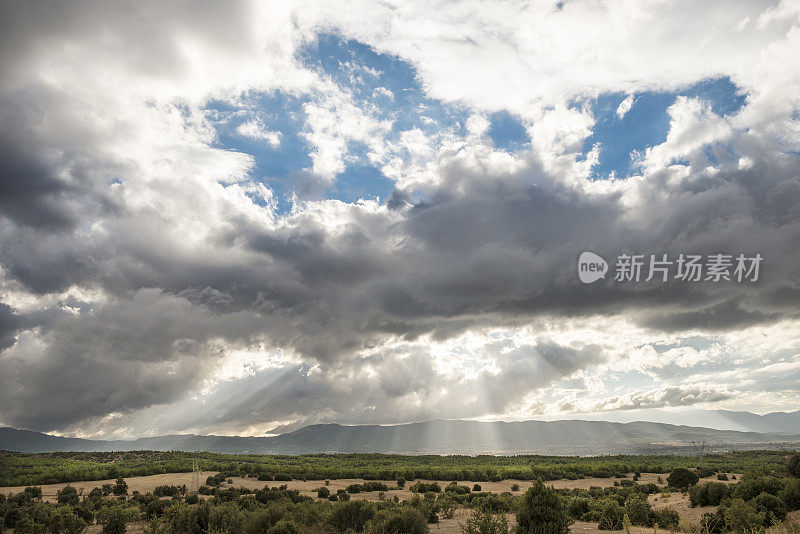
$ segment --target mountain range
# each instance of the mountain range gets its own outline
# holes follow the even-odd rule
[[[689,454],[699,451],[699,444],[705,442],[705,451],[722,451],[752,449],[795,449],[800,447],[800,432],[792,425],[779,432],[748,432],[639,421],[625,423],[580,420],[496,422],[436,420],[426,422],[395,425],[362,425],[316,424],[275,436],[253,437],[182,434],[141,438],[133,440],[94,440],[63,437],[5,427],[0,428],[0,450],[21,452],[171,450],[266,454],[359,453],[373,452],[407,454],[529,454],[574,455],[675,453]],[[772,418],[754,420],[770,429]],[[786,414],[790,422],[799,415]]]

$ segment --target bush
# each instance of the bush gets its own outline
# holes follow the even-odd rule
[[[738,534],[747,534],[758,531],[763,527],[765,519],[765,513],[759,513],[750,505],[740,498],[736,498],[731,500],[723,510],[723,514],[725,521],[725,525],[727,529]]]
[[[430,484],[421,482],[418,482],[408,488],[413,492],[418,493],[425,493],[432,492],[437,493],[441,492],[441,488],[438,483],[435,482]]]
[[[569,534],[570,519],[563,506],[555,489],[546,487],[539,478],[525,493],[517,514],[518,533],[524,533],[545,532],[549,534]]]
[[[330,497],[330,492],[329,488],[325,487],[321,487],[316,490],[318,498],[322,499],[326,499]]]
[[[674,531],[678,530],[680,523],[680,517],[677,511],[668,508],[654,511],[654,523],[659,525],[663,529]]]
[[[63,505],[77,506],[80,502],[77,490],[73,487],[68,485],[61,490],[57,492],[57,500],[58,504]]]
[[[103,509],[100,517],[100,521],[103,526],[102,531],[103,534],[125,534],[127,524],[130,518],[128,512],[120,506],[115,506]]]
[[[520,490],[520,486],[519,485],[515,483],[516,484],[512,484],[510,489],[511,489],[512,492],[516,492]]]
[[[667,479],[667,484],[671,487],[683,490],[685,490],[690,486],[698,483],[699,479],[697,474],[685,468],[675,468],[670,474]]]
[[[403,488],[404,487],[406,482],[405,478],[401,477],[400,476],[397,480],[397,485],[399,488]]]
[[[350,529],[359,532],[363,530],[366,524],[375,514],[374,506],[369,502],[361,500],[357,500],[336,504],[328,521],[331,527],[338,532],[344,533]]]
[[[210,532],[229,533],[234,533],[241,532],[244,524],[244,516],[241,510],[234,503],[226,503],[218,506],[214,506],[210,508],[208,523]]]
[[[472,491],[475,492],[481,492],[482,490],[481,485],[479,484],[474,484],[472,488]]]
[[[274,526],[267,531],[267,534],[301,534],[301,530],[299,526],[295,522],[291,521],[282,521],[277,522]]]
[[[800,453],[796,453],[788,460],[787,470],[790,476],[800,478]]]
[[[87,529],[87,522],[76,514],[71,512],[63,513],[60,519],[60,525],[61,531],[65,534],[82,534]]]
[[[509,528],[507,519],[504,515],[496,516],[485,511],[475,510],[465,524],[461,526],[462,534],[509,534]]]
[[[121,476],[116,479],[116,484],[112,487],[112,493],[117,496],[127,495],[128,491],[128,486],[124,479]]]
[[[598,527],[599,530],[621,530],[623,526],[623,521],[626,510],[615,501],[611,501],[604,507],[599,520]]]
[[[791,511],[800,509],[800,479],[787,479],[784,486],[779,495],[789,511]]]
[[[720,481],[728,481],[729,479],[728,475],[724,473],[721,473],[717,475],[717,479]]]
[[[42,499],[42,491],[41,487],[34,487],[30,486],[26,487],[23,493],[31,499]]]
[[[445,487],[445,492],[455,493],[456,494],[461,495],[470,494],[470,487],[456,484],[450,484]]]
[[[765,514],[764,521],[764,526],[767,527],[775,525],[784,520],[787,514],[787,509],[782,500],[775,496],[767,493],[762,493],[753,500],[757,512]]]
[[[424,534],[428,532],[428,528],[425,519],[419,511],[411,507],[399,506],[396,506],[378,511],[368,525],[366,531],[370,534]]]
[[[731,492],[730,486],[719,482],[710,482],[708,483],[695,485],[689,488],[689,494],[691,506],[718,506],[722,501],[730,496]]]
[[[632,493],[625,502],[625,511],[632,525],[643,526],[652,526],[654,522],[654,515],[651,507],[645,495],[638,493]]]

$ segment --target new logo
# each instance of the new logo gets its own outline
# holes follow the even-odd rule
[[[604,277],[608,270],[608,264],[603,258],[596,254],[588,251],[581,254],[578,261],[578,274],[581,281],[587,284],[592,283]]]

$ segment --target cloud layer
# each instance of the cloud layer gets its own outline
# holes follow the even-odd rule
[[[490,11],[468,1],[431,9],[413,2],[359,6],[183,3],[120,6],[101,3],[3,4],[0,159],[0,424],[89,435],[197,430],[253,433],[315,421],[398,422],[444,417],[497,417],[717,404],[759,410],[796,408],[800,282],[800,72],[791,60],[800,43],[800,10],[792,3],[580,2],[496,5]],[[587,249],[611,259],[621,254],[761,254],[765,259],[758,283],[580,283],[576,274],[576,258]],[[662,140],[631,156],[629,176],[597,178],[593,170],[604,147],[585,145],[601,121],[591,103],[601,95],[620,94],[610,114],[617,121],[643,112],[636,94],[670,94]],[[724,76],[744,98],[741,108],[720,112],[715,101],[683,90]],[[500,146],[495,130],[498,111],[512,116],[526,136],[511,148]],[[387,198],[358,193],[361,184],[390,183]],[[231,148],[225,127],[245,140]]]

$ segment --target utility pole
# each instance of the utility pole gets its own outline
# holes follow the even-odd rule
[[[192,476],[191,483],[189,489],[189,493],[198,493],[200,484],[200,476],[199,461],[197,456],[192,456]]]

